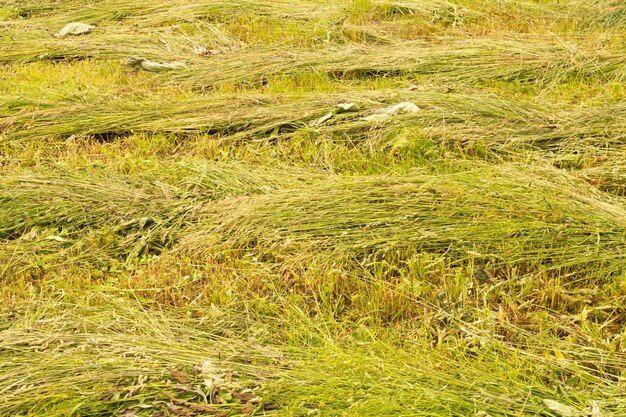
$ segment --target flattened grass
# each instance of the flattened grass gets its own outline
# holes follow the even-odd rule
[[[621,5],[613,2],[384,0],[269,2],[159,1],[7,2],[0,6],[0,348],[0,415],[113,415],[119,417],[182,415],[407,415],[426,416],[619,415],[624,406],[625,326],[624,93],[626,82]],[[159,74],[130,71],[122,62],[129,55],[186,63],[185,70]],[[405,101],[415,103],[420,111],[376,121],[364,120],[372,112]],[[90,35],[60,39],[51,36],[65,24],[78,19],[97,26]],[[353,111],[339,111],[338,103],[355,103]]]
[[[246,346],[246,342],[225,338],[222,333],[236,331],[245,335],[246,328],[240,328],[215,314],[192,320],[188,317],[174,317],[166,313],[144,308],[135,302],[105,295],[70,299],[62,297],[40,298],[37,307],[22,303],[15,305],[13,314],[4,311],[0,323],[0,385],[3,394],[0,400],[0,415],[44,415],[51,416],[84,415],[97,416],[120,415],[153,415],[159,413],[191,413],[245,415],[256,408],[263,409],[261,385],[279,369],[277,353],[268,348]]]
[[[177,175],[156,177],[149,172],[131,175],[121,175],[93,168],[75,172],[60,169],[40,173],[26,172],[21,175],[1,178],[0,238],[5,244],[0,256],[5,266],[0,272],[0,276],[8,276],[17,270],[45,264],[49,266],[61,264],[100,262],[106,266],[113,259],[134,261],[137,257],[160,253],[178,240],[179,232],[195,215],[204,202],[221,199],[229,196],[271,192],[276,189],[288,189],[296,184],[309,182],[316,176],[293,170],[290,179],[280,175],[276,170],[249,170],[243,165],[232,164],[226,165],[196,164],[178,167]]]
[[[219,250],[220,245],[233,249],[247,250],[288,263],[295,257],[315,256],[326,251],[338,258],[377,259],[397,253],[422,253],[443,254],[455,263],[473,259],[501,271],[506,266],[530,273],[553,271],[564,278],[579,274],[606,277],[624,272],[624,208],[619,200],[611,201],[591,187],[553,170],[534,167],[529,169],[499,165],[496,170],[482,167],[456,174],[337,178],[284,193],[278,192],[260,196],[239,198],[208,205],[199,217],[200,224],[186,233],[181,245],[188,251],[203,255]]]

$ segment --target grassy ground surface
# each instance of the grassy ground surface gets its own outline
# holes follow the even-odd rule
[[[297,0],[285,1],[151,0],[1,0],[0,5],[0,416],[332,416],[617,417],[626,415],[626,5],[614,0]],[[54,37],[71,21],[94,25],[93,32],[78,36]],[[130,64],[132,55],[176,66],[156,73]],[[384,110],[403,102],[414,103],[418,111],[384,115]]]

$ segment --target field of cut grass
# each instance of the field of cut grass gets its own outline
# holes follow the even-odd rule
[[[251,416],[626,417],[626,4],[618,0],[132,0],[0,0],[0,416],[90,417]],[[76,22],[93,25],[88,34],[59,36],[65,25]]]

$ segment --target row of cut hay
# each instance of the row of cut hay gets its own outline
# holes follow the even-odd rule
[[[343,19],[358,21],[369,17],[372,24],[379,20],[394,21],[401,19],[410,19],[446,30],[471,27],[497,27],[505,31],[513,15],[523,21],[537,21],[581,27],[589,24],[590,17],[608,9],[605,15],[610,15],[610,2],[603,1],[598,4],[589,4],[578,1],[556,4],[546,3],[502,1],[472,2],[454,2],[443,0],[405,0],[387,1],[377,0],[361,4],[336,1],[275,1],[270,3],[251,0],[232,2],[200,1],[191,2],[179,1],[140,1],[116,0],[107,2],[93,1],[81,3],[81,7],[76,7],[76,2],[66,2],[62,4],[46,2],[29,3],[9,1],[5,6],[12,9],[15,17],[29,18],[29,24],[41,27],[42,23],[60,24],[80,20],[90,23],[102,23],[114,21],[121,21],[136,25],[157,27],[183,22],[202,20],[225,21],[241,15],[267,16],[304,22]],[[608,19],[600,18],[601,23]]]
[[[93,24],[102,24],[119,21],[132,25],[157,27],[196,20],[224,21],[242,15],[271,16],[308,20],[316,17],[332,15],[339,7],[344,8],[343,2],[325,2],[301,0],[292,1],[280,0],[269,2],[250,0],[225,1],[207,0],[194,1],[176,0],[171,1],[123,0],[104,1],[100,0],[89,0],[78,7],[70,2],[60,5],[44,1],[35,3],[11,2],[6,6],[13,7],[25,17],[30,17],[30,21],[34,24],[44,23],[61,25],[72,21],[82,21]]]
[[[540,107],[527,102],[506,100],[497,96],[469,91],[465,93],[428,91],[414,92],[388,90],[377,92],[323,95],[284,95],[280,97],[255,94],[196,97],[169,103],[158,101],[127,102],[98,99],[84,104],[52,100],[34,100],[10,96],[3,99],[14,114],[0,119],[0,128],[4,133],[4,143],[29,141],[41,138],[64,138],[72,136],[91,136],[107,139],[131,133],[167,133],[182,136],[193,134],[210,134],[222,140],[288,140],[296,135],[310,135],[317,138],[365,144],[370,148],[383,149],[397,142],[399,130],[408,131],[440,141],[468,146],[481,145],[494,152],[505,153],[521,149],[539,149],[562,154],[620,146],[626,140],[626,108],[620,103],[594,108],[582,108],[558,105]],[[374,122],[363,120],[371,111],[408,100],[420,107],[418,112]],[[337,110],[336,105],[343,102],[355,103],[354,111],[337,114],[319,124],[320,117]]]
[[[54,39],[49,31],[39,30],[31,33],[30,38],[13,40],[2,40],[0,47],[0,64],[20,64],[39,61],[66,61],[90,59],[97,58],[102,59],[115,58],[120,60],[135,55],[140,55],[154,59],[176,59],[181,54],[169,52],[157,38],[146,34],[108,33],[105,39],[98,38],[97,34],[86,36],[80,39]]]
[[[57,417],[72,415],[107,416],[131,415],[135,416],[164,415],[175,412],[184,415],[217,415],[224,412],[241,413],[244,406],[252,410],[261,404],[246,405],[247,400],[262,395],[260,388],[277,369],[275,352],[245,342],[245,337],[226,339],[220,335],[227,332],[233,334],[245,331],[240,324],[209,310],[194,319],[144,307],[116,296],[92,295],[73,297],[40,297],[34,302],[18,302],[8,311],[6,306],[0,310],[0,417],[23,415]]]
[[[541,107],[520,101],[511,101],[488,95],[419,93],[414,95],[404,95],[403,99],[409,100],[421,107],[418,113],[373,124],[353,116],[345,116],[315,128],[314,135],[367,144],[369,148],[390,150],[409,145],[420,137],[427,137],[444,144],[454,144],[469,148],[478,146],[496,154],[517,157],[520,150],[539,150],[538,156],[556,160],[566,155],[604,153],[608,154],[607,159],[612,161],[619,157],[619,151],[626,141],[626,107],[621,103],[609,104],[593,108],[581,108],[558,105]],[[408,140],[400,132],[411,132],[413,138]],[[286,133],[287,137],[298,133]]]
[[[304,1],[298,6],[292,2],[223,2],[209,1],[192,3],[180,1],[172,2],[141,2],[119,1],[115,2],[97,2],[86,7],[59,8],[49,5],[29,8],[25,6],[15,8],[17,15],[43,14],[37,18],[9,20],[3,23],[7,28],[0,33],[0,64],[26,62],[40,60],[81,59],[96,57],[109,57],[122,58],[132,55],[140,55],[155,59],[194,58],[194,47],[207,47],[212,50],[217,40],[229,40],[225,46],[232,47],[242,44],[228,30],[230,24],[237,25],[236,21],[254,18],[272,17],[283,22],[291,22],[303,24],[314,32],[316,23],[334,13],[335,7],[320,7]],[[68,23],[78,21],[95,25],[95,31],[85,36],[56,39],[52,36]],[[45,11],[55,11],[49,16]]]
[[[521,38],[513,40],[476,39],[470,41],[449,39],[403,42],[382,46],[362,46],[352,45],[320,49],[246,48],[206,57],[198,57],[191,52],[194,43],[184,37],[178,39],[172,33],[160,39],[146,39],[150,35],[142,34],[135,37],[123,34],[95,35],[78,39],[25,40],[6,43],[0,50],[3,64],[46,59],[124,58],[130,55],[145,55],[153,59],[176,59],[187,63],[189,69],[161,76],[163,80],[187,81],[199,88],[208,88],[226,84],[250,83],[259,84],[265,78],[275,76],[294,76],[300,74],[317,74],[344,79],[401,76],[423,77],[432,81],[453,83],[476,84],[492,80],[512,81],[545,85],[566,82],[574,78],[626,81],[626,62],[621,47],[603,48],[585,41],[566,44],[550,38]]]
[[[0,126],[4,127],[9,138],[33,139],[43,137],[67,137],[73,135],[90,135],[106,137],[141,131],[183,134],[190,133],[212,133],[224,136],[244,131],[270,132],[281,127],[297,124],[303,119],[310,119],[335,105],[337,98],[331,97],[314,99],[308,98],[298,100],[259,95],[234,96],[220,95],[170,102],[157,101],[127,102],[106,101],[87,104],[67,103],[61,106],[53,102],[39,104],[45,110],[21,111],[18,115],[0,120]],[[27,101],[22,104],[30,107],[33,102]]]
[[[203,48],[208,50],[223,49],[228,50],[240,48],[243,44],[222,25],[213,21],[218,18],[207,12],[207,17],[190,24],[179,24],[176,20],[151,26],[145,22],[146,16],[140,16],[136,20],[106,23],[101,26],[97,19],[86,19],[61,17],[30,22],[30,26],[24,23],[11,25],[0,33],[0,64],[18,64],[36,61],[78,60],[95,58],[106,59],[124,59],[130,56],[137,55],[151,59],[170,61],[179,59],[198,64],[203,60],[197,56],[197,51]],[[86,21],[96,24],[94,31],[85,36],[57,39],[52,35],[57,32],[69,21]],[[247,10],[233,3],[204,5],[208,9],[230,8],[242,14]],[[123,10],[94,7],[94,13],[109,13],[125,15]],[[193,9],[193,5],[180,6],[185,9]],[[164,4],[159,7],[169,7]]]
[[[285,142],[343,143],[367,153],[387,152],[402,155],[427,137],[443,149],[459,146],[471,155],[495,155],[507,158],[520,159],[520,150],[531,159],[546,160],[558,167],[577,170],[584,168],[579,174],[604,190],[621,194],[621,150],[626,138],[626,108],[620,103],[593,108],[582,108],[559,105],[540,107],[536,105],[470,91],[465,93],[381,91],[343,95],[293,95],[278,97],[266,95],[219,95],[183,100],[173,103],[100,101],[86,104],[12,96],[1,99],[10,113],[0,120],[0,129],[5,132],[1,140],[7,147],[41,138],[59,138],[91,136],[105,140],[132,133],[163,133],[175,135],[182,139],[188,135],[209,134],[228,147],[238,144]],[[421,109],[417,113],[399,116],[376,122],[367,121],[362,118],[375,109],[395,104],[402,101],[411,101]],[[356,103],[357,111],[338,114],[320,124],[315,122],[342,102]],[[537,152],[527,155],[528,150]]]
[[[343,259],[392,256],[399,253],[412,254],[418,252],[444,254],[453,262],[462,263],[475,255],[498,268],[513,266],[525,272],[554,271],[565,279],[571,275],[584,276],[601,281],[612,274],[623,273],[626,263],[624,255],[624,208],[621,201],[610,198],[582,182],[574,180],[561,171],[546,168],[499,165],[495,167],[478,165],[474,170],[457,174],[335,178],[295,190],[221,201],[206,205],[198,215],[199,223],[185,231],[178,249],[201,257],[221,251],[251,251],[274,259],[291,262],[299,258],[308,258],[326,253]]]
[[[211,58],[208,65],[203,64],[175,77],[181,80],[190,80],[194,85],[204,88],[226,83],[249,82],[259,82],[260,78],[276,75],[294,75],[304,73],[318,73],[343,79],[375,77],[408,76],[420,77],[439,82],[475,84],[491,80],[514,81],[523,83],[554,84],[576,78],[626,81],[626,60],[621,48],[604,50],[595,46],[587,48],[583,45],[557,43],[552,39],[540,38],[536,39],[496,40],[491,39],[455,40],[451,39],[405,42],[393,45],[336,47],[321,51],[309,50],[245,50],[221,57]]]
[[[507,146],[516,147],[531,147],[558,153],[584,152],[590,149],[606,149],[617,148],[623,145],[626,138],[626,105],[623,101],[594,108],[579,108],[568,111],[562,110],[555,124],[544,127],[543,131],[528,127],[528,132],[519,132],[508,141]]]
[[[277,136],[301,130],[330,134],[334,131],[354,131],[374,124],[361,119],[373,110],[406,101],[414,102],[421,109],[418,113],[398,118],[410,126],[428,128],[446,125],[464,125],[479,129],[481,125],[490,127],[492,134],[499,124],[503,130],[511,130],[507,125],[516,126],[520,129],[527,125],[550,125],[556,117],[531,104],[510,101],[494,96],[478,93],[407,92],[394,90],[344,94],[283,95],[279,97],[261,94],[215,95],[191,98],[174,102],[154,101],[122,101],[95,99],[90,104],[53,100],[32,100],[21,97],[5,96],[4,101],[16,115],[0,119],[0,128],[4,130],[9,141],[30,140],[43,137],[68,137],[74,135],[88,135],[108,137],[134,132],[143,132],[185,134],[208,133],[224,137],[261,138],[268,135]],[[351,102],[356,105],[354,111],[338,114],[323,124],[315,124],[320,117],[337,109],[336,104]],[[362,134],[354,138],[355,142],[362,139]]]
[[[241,195],[253,195],[313,182],[319,175],[294,169],[255,169],[239,164],[216,165],[197,162],[166,167],[159,173],[147,172],[141,175],[122,175],[95,169],[72,172],[57,169],[44,172],[24,173],[0,178],[0,239],[2,243],[0,276],[37,265],[75,264],[102,261],[106,265],[111,259],[126,260],[141,255],[158,253],[176,242],[180,232],[205,202]]]
[[[80,261],[84,258],[99,258],[105,255],[117,257],[127,255],[135,256],[145,252],[158,251],[170,245],[176,238],[174,233],[194,206],[183,205],[176,197],[170,195],[174,190],[165,184],[135,183],[92,172],[79,174],[57,173],[49,176],[29,175],[1,178],[0,236],[6,244],[1,258],[9,259],[9,264],[18,264],[27,259],[33,247],[38,256],[60,257],[69,262]]]

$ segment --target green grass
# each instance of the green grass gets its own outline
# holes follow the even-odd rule
[[[626,407],[626,298],[625,217],[626,71],[623,5],[614,1],[339,0],[257,1],[8,1],[0,2],[0,416],[352,416],[513,417],[622,416]],[[186,64],[186,68],[158,73],[131,70],[124,62],[132,55]],[[73,20],[96,25],[93,33],[59,39],[51,36]],[[413,102],[420,110],[369,121],[368,116],[401,102]],[[347,112],[337,105],[354,103]]]

